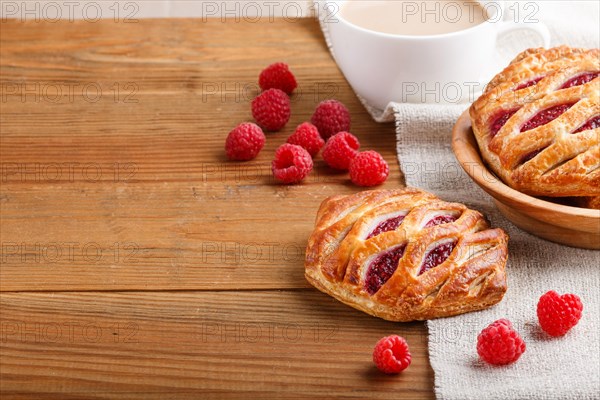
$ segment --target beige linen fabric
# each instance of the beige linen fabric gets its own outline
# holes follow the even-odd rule
[[[489,196],[471,181],[458,164],[451,150],[451,130],[458,117],[469,105],[423,105],[390,103],[386,110],[376,110],[364,104],[376,121],[396,121],[398,159],[408,185],[419,187],[433,192],[445,200],[461,202],[484,213],[495,227],[501,227],[509,234],[508,291],[503,301],[491,309],[450,318],[428,321],[430,362],[435,373],[435,392],[438,399],[450,400],[523,399],[600,399],[600,252],[571,248],[545,241],[518,229],[498,212]],[[564,44],[585,47],[598,47],[600,32],[598,1],[522,1],[536,4],[538,18],[550,28],[554,45]],[[527,350],[517,363],[504,367],[492,367],[481,362],[476,353],[476,339],[479,331],[498,318],[508,318],[527,343]],[[548,290],[579,294],[584,304],[583,317],[578,325],[563,338],[549,338],[538,326],[536,312],[537,300]],[[507,62],[518,53],[536,42],[533,36],[521,34],[502,38],[498,55]],[[519,7],[518,2],[507,1],[507,18],[513,18],[510,6]],[[322,23],[325,39],[328,43],[326,26]]]
[[[597,399],[600,395],[600,337],[600,252],[570,248],[542,240],[515,227],[498,212],[488,195],[475,185],[456,162],[450,147],[450,134],[454,121],[462,110],[460,106],[442,107],[424,112],[422,106],[404,105],[395,109],[398,137],[398,156],[408,184],[434,192],[445,200],[461,202],[484,213],[495,227],[502,227],[509,235],[508,290],[503,301],[490,309],[455,317],[428,321],[430,362],[435,372],[435,391],[438,399],[503,399]],[[479,360],[476,351],[476,337],[482,329],[499,318],[508,318],[527,343],[527,350],[518,362],[508,367],[490,367]],[[563,338],[549,338],[538,326],[536,312],[537,299],[548,290],[579,294],[584,304],[583,317],[578,325]]]

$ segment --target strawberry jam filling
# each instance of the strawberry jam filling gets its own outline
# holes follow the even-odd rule
[[[545,77],[539,77],[523,83],[516,87],[514,91],[519,90],[533,86]]]
[[[528,121],[521,126],[521,132],[524,132],[546,124],[547,124],[557,118],[573,106],[576,103],[571,103],[569,104],[563,104],[554,106],[541,111]]]
[[[493,138],[506,123],[518,110],[519,109],[513,109],[515,110],[504,111],[497,115],[496,117],[491,124],[491,135]]]
[[[429,252],[425,257],[420,269],[418,275],[420,275],[444,262],[450,255],[456,245],[456,242],[450,242],[448,243],[440,244]]]
[[[380,289],[382,285],[386,283],[393,274],[397,268],[398,264],[404,253],[406,247],[405,243],[382,254],[371,263],[366,276],[366,281],[365,283],[367,292],[371,295],[375,294]]]
[[[581,132],[587,130],[596,129],[600,127],[600,115],[598,115],[591,119],[586,122],[586,123],[572,133],[576,133]]]
[[[406,215],[399,215],[401,216],[394,217],[386,220],[382,222],[368,235],[366,239],[369,239],[378,235],[385,232],[391,231],[396,229],[400,226],[402,222]]]
[[[600,72],[589,72],[577,76],[567,81],[560,89],[564,89],[582,85],[587,83],[598,77],[599,73]]]
[[[427,223],[424,228],[432,227],[438,225],[452,222],[457,221],[458,217],[451,215],[441,215],[434,218],[427,222]]]

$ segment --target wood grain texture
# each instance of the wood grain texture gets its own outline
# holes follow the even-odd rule
[[[2,398],[261,398],[345,397],[350,398],[432,398],[433,376],[426,357],[426,331],[423,323],[397,324],[377,320],[345,306],[309,287],[303,276],[304,251],[318,205],[327,195],[352,193],[361,190],[350,184],[347,175],[330,171],[319,158],[314,173],[300,186],[282,186],[273,181],[270,171],[271,155],[299,123],[309,119],[318,101],[333,97],[347,104],[353,116],[353,129],[365,149],[379,150],[390,164],[391,175],[384,187],[400,187],[403,181],[395,157],[393,124],[375,124],[357,100],[326,49],[316,20],[276,21],[255,23],[213,20],[142,20],[133,24],[102,22],[19,23],[12,21],[0,23],[1,158],[0,361],[0,387]],[[257,160],[246,163],[226,162],[223,149],[224,138],[237,123],[251,119],[249,103],[257,91],[257,73],[269,63],[283,60],[290,64],[301,86],[292,100],[292,120],[282,132],[268,134],[267,145]],[[393,332],[408,338],[413,354],[413,366],[400,377],[384,377],[372,369],[371,348],[377,339]],[[322,342],[321,327],[332,340]]]
[[[351,398],[389,398],[390,392],[403,393],[410,397],[424,397],[430,390],[429,374],[414,366],[426,365],[426,340],[419,323],[400,325],[375,319],[345,306],[318,291],[298,291],[238,292],[199,292],[119,293],[5,294],[1,295],[3,336],[2,390],[5,394],[20,393],[57,395],[63,392],[66,379],[70,395],[79,398],[162,398],[168,394],[183,398],[191,393],[202,394],[202,398],[296,398],[313,396],[326,398],[335,395]],[[401,376],[391,377],[378,373],[371,362],[372,346],[383,334],[404,334],[414,352],[413,366]]]
[[[353,130],[365,147],[380,150],[393,168],[387,187],[398,186],[400,173],[395,159],[393,125],[374,124],[353,94],[324,47],[317,25],[312,20],[256,24],[180,20],[116,24],[112,22],[61,24],[50,29],[42,24],[3,24],[1,73],[6,101],[2,103],[2,178],[3,260],[0,283],[1,290],[75,290],[257,288],[307,288],[301,266],[302,254],[319,204],[325,196],[360,190],[349,183],[347,174],[332,173],[319,158],[315,171],[302,186],[284,186],[274,183],[270,170],[272,154],[298,124],[309,119],[318,101],[335,96],[349,106],[353,116]],[[256,80],[261,68],[277,59],[289,62],[301,85],[292,103],[293,117],[282,132],[268,134],[268,143],[258,159],[248,163],[227,163],[223,149],[225,136],[239,122],[251,119],[249,103],[257,91]],[[120,89],[130,84],[137,88],[130,103],[121,96],[115,102],[115,83]],[[94,84],[103,89],[98,102],[90,101]],[[58,104],[50,101],[60,86],[65,94]],[[128,249],[115,256],[115,243]],[[215,264],[225,264],[227,273],[215,268]]]

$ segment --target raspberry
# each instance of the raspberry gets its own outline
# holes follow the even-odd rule
[[[351,181],[358,186],[364,186],[366,187],[379,185],[385,182],[389,174],[389,167],[387,163],[380,154],[374,151],[366,151],[357,155],[352,161],[349,168]]]
[[[310,123],[306,122],[297,127],[294,133],[287,139],[287,143],[298,145],[302,147],[308,151],[311,157],[315,157],[318,153],[325,143],[318,131],[316,127]]]
[[[262,71],[259,77],[259,86],[263,91],[274,88],[279,89],[288,94],[291,94],[297,86],[296,80],[289,68],[287,64],[279,62],[270,65]]]
[[[579,297],[573,294],[568,294],[560,295],[554,291],[550,291],[540,297],[537,307],[537,313],[539,322],[543,330],[551,336],[563,336],[573,327],[578,323],[582,315],[583,305]]]
[[[262,129],[254,123],[244,123],[240,124],[228,134],[225,145],[227,157],[231,160],[245,161],[254,159],[257,156],[264,146],[266,139]]]
[[[405,339],[396,335],[392,335],[380,339],[375,346],[373,353],[373,360],[379,370],[385,373],[390,374],[400,373],[410,365],[411,361],[411,356],[408,345]]]
[[[330,167],[341,170],[348,170],[350,163],[358,154],[358,149],[360,148],[360,144],[357,138],[349,132],[339,132],[330,138],[325,144],[323,151],[323,158]]]
[[[277,131],[284,127],[288,121],[291,114],[289,97],[282,91],[278,89],[269,89],[256,97],[252,102],[252,114],[259,126],[268,131]]]
[[[275,157],[272,163],[272,169],[274,177],[281,182],[288,184],[300,182],[302,180],[310,173],[313,167],[313,162],[309,153],[303,148],[299,146],[291,144],[283,144],[276,150]]]
[[[350,130],[351,120],[350,114],[347,108],[340,102],[336,100],[325,100],[318,105],[311,119],[312,124],[316,126],[322,137],[327,140],[329,138],[339,132]]]
[[[511,323],[506,319],[500,319],[491,324],[480,332],[477,339],[477,351],[480,357],[485,361],[494,365],[505,365],[517,361],[526,348],[525,343],[516,331],[512,327]]]

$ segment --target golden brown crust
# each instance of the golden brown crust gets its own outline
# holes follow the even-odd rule
[[[600,196],[600,128],[577,131],[589,121],[600,115],[600,77],[583,84],[562,89],[563,85],[570,80],[583,74],[600,72],[600,49],[585,50],[563,46],[550,49],[530,49],[517,56],[514,61],[491,81],[482,96],[469,108],[473,129],[483,158],[493,171],[511,187],[530,195],[556,197],[581,196]],[[523,129],[524,125],[542,111],[562,105],[571,106],[555,119],[531,129]],[[514,112],[496,132],[493,129],[494,122],[506,112]],[[530,86],[521,88],[522,84],[537,81]]]
[[[353,307],[375,316],[394,321],[421,320],[449,316],[486,308],[500,301],[506,290],[505,265],[508,257],[506,233],[499,229],[491,229],[483,216],[461,204],[444,202],[431,194],[414,188],[367,191],[348,196],[337,196],[326,199],[319,209],[315,229],[309,240],[306,253],[305,272],[307,280],[318,289]],[[392,275],[374,290],[369,277],[377,259],[401,246],[404,250]],[[449,243],[454,245],[450,255],[438,265],[426,271],[422,271],[423,261],[434,248]],[[368,238],[379,224],[399,216],[405,217],[397,228]],[[452,216],[455,221],[428,227],[424,226],[435,217]]]

